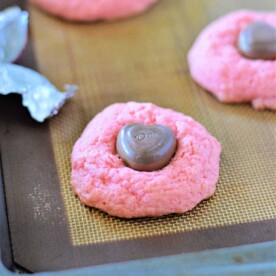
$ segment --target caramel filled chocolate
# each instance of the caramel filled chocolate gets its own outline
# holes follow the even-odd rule
[[[125,126],[121,129],[118,135],[116,144],[117,152],[127,166],[135,170],[142,171],[151,171],[160,170],[169,163],[175,152],[177,143],[174,133],[167,127],[160,125],[145,125],[136,123],[132,123]]]
[[[253,59],[257,59],[272,60],[276,59],[276,29],[271,25],[264,22],[254,22],[249,25],[243,30],[240,32],[238,40],[238,47],[241,54],[247,58]]]

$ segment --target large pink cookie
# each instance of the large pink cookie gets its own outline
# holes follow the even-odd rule
[[[72,184],[74,192],[78,195],[82,203],[104,210],[111,215],[128,218],[150,216],[159,216],[172,213],[183,213],[195,207],[198,203],[214,194],[219,174],[219,164],[221,148],[220,143],[206,131],[204,127],[189,117],[169,109],[161,108],[149,103],[140,103],[130,102],[125,104],[113,104],[102,111],[90,122],[73,148],[72,157]],[[160,124],[169,127],[175,134],[178,144],[176,154],[168,165],[159,171],[147,172],[136,171],[126,166],[118,156],[116,152],[116,138],[121,128],[127,124],[135,122],[145,124]]]
[[[147,9],[153,4],[159,0],[30,0],[43,9],[50,13],[60,17],[68,20],[83,21],[108,20],[112,20],[132,16],[143,12]]]
[[[192,47],[188,55],[188,60],[191,74],[195,81],[214,94],[220,101],[232,103],[243,102],[251,102],[254,108],[259,109],[267,108],[276,110],[276,61],[260,60],[253,60],[243,57],[239,52],[237,46],[237,41],[240,31],[249,24],[255,21],[264,21],[276,27],[276,12],[237,11],[229,14],[215,21],[205,28],[199,36]]]

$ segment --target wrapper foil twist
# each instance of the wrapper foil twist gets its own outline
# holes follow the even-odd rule
[[[19,9],[21,8],[16,7],[12,7],[0,12],[0,63],[9,63],[14,61],[18,58],[25,46],[27,42],[28,18],[28,13]]]
[[[57,114],[59,110],[69,98],[73,97],[74,94],[78,87],[74,85],[65,85],[66,92],[62,93],[55,88],[44,76],[30,69],[18,65],[10,64],[18,58],[26,46],[28,34],[28,13],[17,7],[12,7],[0,12],[0,94],[5,95],[13,93],[21,94],[23,105],[28,108],[32,118],[42,123],[44,120]]]

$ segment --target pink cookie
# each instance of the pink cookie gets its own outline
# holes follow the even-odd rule
[[[195,81],[215,95],[220,101],[229,103],[246,102],[251,102],[254,108],[258,109],[262,109],[266,108],[276,110],[276,61],[266,60],[254,60],[243,57],[239,52],[237,46],[237,42],[239,34],[246,26],[255,21],[264,21],[276,27],[276,12],[236,11],[221,18],[212,23],[203,30],[195,42],[188,54],[188,60],[191,74]]]
[[[68,20],[81,21],[111,20],[132,16],[143,12],[147,9],[153,4],[159,0],[57,0],[30,0],[36,4],[43,9],[50,13],[60,17]]]
[[[221,148],[220,143],[206,131],[204,127],[189,117],[169,109],[160,108],[150,103],[140,103],[131,102],[124,104],[113,104],[102,111],[90,122],[73,148],[72,157],[72,184],[74,192],[78,195],[82,203],[105,211],[111,215],[127,218],[150,216],[159,216],[174,213],[183,213],[195,207],[199,202],[210,197],[214,194],[219,174],[219,164]],[[178,145],[176,153],[169,164],[159,171],[143,172],[134,170],[126,166],[116,153],[116,140],[120,129],[126,125],[135,122],[148,125],[157,124],[169,127],[175,134]]]

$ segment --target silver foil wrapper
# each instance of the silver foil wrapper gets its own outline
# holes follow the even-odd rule
[[[20,55],[26,45],[27,41],[28,23],[28,14],[26,11],[22,11],[17,7],[12,7],[0,12],[0,63],[9,63],[15,61]]]
[[[10,64],[18,58],[23,50],[27,42],[28,16],[27,12],[21,10],[17,7],[12,7],[0,12],[0,95],[7,95],[12,93],[16,93],[22,95],[22,102],[25,107],[27,107],[33,119],[42,122],[46,119],[56,115],[60,109],[68,99],[72,97],[77,89],[77,86],[71,85],[66,85],[65,88],[66,91],[62,93],[42,75],[30,69],[18,65]]]
[[[76,86],[72,85],[65,85],[66,92],[62,93],[55,88],[47,79],[38,73],[34,71],[24,67],[18,65],[10,64],[2,64],[0,67],[0,94],[7,95],[13,93],[17,93],[22,95],[22,101],[24,106],[28,108],[31,115],[34,119],[42,123],[44,120],[57,114],[59,110],[67,100],[73,96],[77,88]]]

